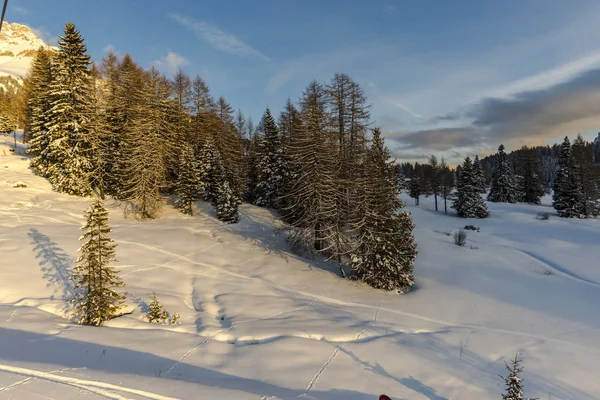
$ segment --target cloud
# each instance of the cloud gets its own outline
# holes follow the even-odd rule
[[[600,114],[598,106],[600,102],[600,67],[579,74],[568,80],[554,85],[544,89],[525,91],[516,94],[509,98],[485,98],[465,112],[464,116],[472,120],[473,126],[483,133],[488,141],[499,143],[506,140],[522,140],[539,141],[543,138],[558,138],[600,128]]]
[[[114,46],[110,44],[106,46],[103,49],[104,54],[113,53],[117,54],[117,52]]]
[[[168,53],[166,56],[162,56],[159,60],[154,61],[152,64],[156,66],[157,68],[161,69],[165,69],[172,74],[176,72],[181,66],[188,65],[189,61],[184,57],[172,51],[168,51]]]
[[[205,41],[215,48],[229,54],[245,57],[255,57],[267,61],[271,61],[268,57],[244,42],[231,33],[226,32],[215,26],[203,21],[199,21],[191,18],[185,17],[175,13],[169,13],[168,17],[191,30],[201,39]]]
[[[414,131],[401,131],[385,132],[385,136],[389,141],[393,141],[401,146],[399,150],[404,149],[431,149],[437,151],[445,151],[459,147],[472,147],[479,144],[473,127],[465,126],[467,127],[437,128]]]
[[[15,13],[22,15],[26,15],[29,14],[29,10],[23,7],[19,6],[13,6],[12,9]]]

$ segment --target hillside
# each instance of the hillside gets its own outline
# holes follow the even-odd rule
[[[265,209],[243,204],[240,224],[224,225],[217,220],[209,206],[198,202],[196,216],[184,216],[168,206],[160,219],[146,222],[125,219],[117,202],[108,202],[121,275],[127,284],[128,304],[133,312],[100,328],[75,325],[67,319],[72,285],[68,279],[78,252],[82,214],[91,200],[56,194],[45,180],[30,173],[27,157],[9,152],[11,137],[0,138],[0,398],[29,399],[226,399],[304,399],[341,400],[375,399],[382,392],[395,399],[470,400],[501,397],[503,364],[517,352],[524,358],[526,395],[543,399],[600,399],[597,371],[600,366],[600,271],[598,267],[600,226],[599,220],[536,220],[536,213],[554,211],[547,206],[490,204],[491,217],[482,221],[460,219],[434,212],[431,199],[424,199],[418,209],[407,199],[417,227],[415,231],[420,253],[415,266],[417,286],[405,296],[381,292],[338,278],[335,267],[291,255],[280,233],[275,216]],[[155,292],[168,311],[181,313],[181,323],[175,326],[151,325],[143,319],[151,293]],[[445,233],[469,223],[481,226],[481,233],[469,233],[467,248],[456,247]],[[16,182],[26,183],[26,188],[13,187]]]
[[[4,22],[0,36],[0,76],[10,76],[17,79],[22,79],[28,71],[36,51],[41,46],[47,46],[42,39],[37,36],[29,27],[20,24]]]

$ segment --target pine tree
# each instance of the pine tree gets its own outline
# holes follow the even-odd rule
[[[115,249],[116,245],[109,235],[112,230],[108,225],[108,213],[101,200],[96,200],[85,213],[86,223],[81,229],[85,232],[79,240],[87,240],[80,250],[82,254],[77,260],[76,271],[71,278],[76,282],[75,289],[77,293],[72,301],[75,305],[74,312],[79,324],[100,326],[106,321],[115,317],[124,302],[125,296],[113,289],[124,286],[116,270],[109,264],[115,260]]]
[[[502,396],[503,400],[524,400],[523,386],[523,382],[519,375],[523,372],[523,368],[521,365],[521,360],[518,359],[518,354],[516,354],[514,359],[511,362],[511,364],[505,363],[506,369],[509,373],[506,377],[501,377],[505,382],[506,388],[506,392]]]
[[[53,79],[49,89],[49,94],[51,101],[47,125],[49,140],[46,150],[46,158],[49,162],[48,171],[48,177],[56,191],[74,195],[85,196],[90,195],[92,191],[90,181],[93,168],[90,151],[92,136],[98,134],[90,129],[89,121],[92,113],[93,83],[90,67],[90,59],[83,39],[72,23],[66,23],[64,34],[58,44],[59,50],[53,59],[56,65],[52,68],[53,74]]]
[[[218,194],[215,207],[218,219],[226,223],[237,223],[239,219],[238,208],[238,201],[227,180],[224,180],[220,182]]]
[[[581,195],[579,208],[579,218],[584,218],[597,217],[600,213],[600,167],[595,164],[593,157],[593,150],[592,146],[584,141],[580,134],[572,144],[572,150],[575,181]]]
[[[203,199],[208,202],[214,205],[217,203],[218,196],[221,184],[226,178],[221,157],[213,144],[210,141],[200,147],[197,155],[200,168],[200,181],[204,182],[204,186]]]
[[[484,194],[487,192],[485,183],[485,179],[482,165],[478,155],[476,155],[473,164],[474,169],[474,173],[477,178],[477,181],[479,188],[480,193]]]
[[[578,217],[580,214],[580,207],[582,195],[579,189],[575,175],[571,146],[568,137],[565,138],[561,146],[558,164],[557,177],[554,184],[553,201],[553,206],[559,216],[569,218]]]
[[[456,198],[454,199],[451,207],[455,209],[458,216],[464,218],[485,218],[489,216],[489,212],[486,205],[481,196],[478,179],[475,173],[472,161],[468,156],[463,163],[457,178]]]
[[[517,203],[517,189],[514,176],[504,151],[504,146],[500,145],[498,149],[497,158],[497,164],[493,174],[491,186],[487,199],[492,202],[498,202]],[[476,175],[477,182],[479,186],[479,179]]]
[[[259,155],[257,177],[257,181],[255,189],[255,205],[266,207],[277,209],[279,208],[279,199],[283,196],[284,184],[287,173],[284,157],[284,152],[277,126],[269,111],[268,107],[263,117],[264,135],[259,143],[259,147],[258,151]]]
[[[540,204],[541,202],[540,198],[544,195],[541,178],[541,170],[538,157],[532,150],[524,146],[520,152],[520,169],[521,183],[519,186],[519,201],[534,204]]]
[[[189,144],[185,144],[180,154],[179,168],[180,168],[176,189],[179,199],[177,204],[179,209],[186,214],[193,215],[192,203],[200,197],[204,190],[204,183],[202,180],[202,175],[201,168],[204,168],[204,165],[200,165],[195,155],[194,148]]]
[[[358,235],[356,247],[352,253],[351,262],[353,278],[363,281],[375,288],[405,292],[414,284],[413,268],[417,252],[412,233],[414,226],[409,212],[399,211],[404,205],[399,198],[399,189],[396,177],[394,164],[390,160],[389,150],[386,148],[379,129],[375,129],[373,135],[373,141],[367,153],[365,175],[362,180],[365,196],[365,203],[362,209],[364,213],[357,228]]]

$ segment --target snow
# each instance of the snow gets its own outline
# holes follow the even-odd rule
[[[69,321],[67,302],[72,286],[68,279],[76,259],[83,213],[92,200],[56,194],[45,180],[30,173],[22,144],[16,153],[10,152],[12,136],[0,138],[0,398],[18,399],[218,399],[375,399],[383,392],[395,399],[462,399],[499,398],[503,388],[504,363],[518,352],[523,359],[525,394],[531,397],[582,400],[600,398],[597,372],[600,365],[600,245],[600,220],[564,220],[555,216],[547,196],[542,206],[488,203],[492,216],[483,220],[461,219],[433,211],[433,199],[422,199],[418,208],[406,197],[416,223],[415,233],[420,253],[415,267],[416,287],[404,296],[378,291],[337,277],[337,267],[291,255],[278,229],[276,217],[267,210],[244,204],[240,208],[240,223],[229,225],[219,222],[210,206],[199,202],[193,216],[182,215],[168,204],[160,219],[142,222],[125,218],[117,202],[107,201],[120,272],[125,282],[131,314],[109,321],[103,328],[79,326]],[[143,317],[153,291],[168,312],[182,315],[179,325],[148,324]],[[466,247],[455,246],[449,232],[469,224],[481,227],[480,233],[469,231]],[[546,222],[535,218],[539,212],[551,212]],[[28,187],[13,188],[15,182],[24,182]]]

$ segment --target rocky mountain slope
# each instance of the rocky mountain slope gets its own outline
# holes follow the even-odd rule
[[[19,80],[25,76],[30,66],[36,51],[40,46],[47,46],[42,39],[37,36],[31,28],[21,24],[4,22],[2,28],[0,35],[0,76],[10,76]]]

